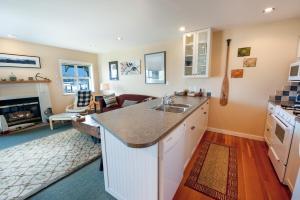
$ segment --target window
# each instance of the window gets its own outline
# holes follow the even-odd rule
[[[92,65],[90,64],[78,62],[66,61],[61,61],[61,72],[63,87],[64,94],[74,94],[76,91],[81,90],[94,90],[93,86]]]

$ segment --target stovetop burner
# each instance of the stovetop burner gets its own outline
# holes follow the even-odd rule
[[[300,110],[296,110],[292,112],[294,113],[293,114],[297,116],[297,117],[300,116]]]
[[[292,111],[293,115],[298,116],[296,117],[300,116],[300,104],[284,103],[283,103],[279,106],[282,106],[280,107],[286,110],[291,111]]]
[[[282,104],[281,103],[281,107],[284,109],[289,110],[300,111],[300,105],[298,104],[290,105],[286,104],[288,105]]]

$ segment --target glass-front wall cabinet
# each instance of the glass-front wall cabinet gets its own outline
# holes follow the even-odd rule
[[[211,29],[207,29],[198,31],[195,32],[185,33],[183,37],[184,45],[184,76],[189,77],[195,77],[204,78],[209,77],[210,60],[211,38]]]

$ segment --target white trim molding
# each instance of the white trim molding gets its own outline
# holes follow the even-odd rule
[[[264,137],[246,133],[234,131],[221,129],[210,127],[209,126],[207,130],[213,132],[229,135],[245,138],[250,139],[261,141],[265,141]]]
[[[79,79],[84,79],[89,80],[89,90],[92,90],[90,91],[95,92],[94,76],[94,72],[93,65],[94,64],[85,62],[68,60],[59,59],[59,66],[60,76],[62,87],[64,97],[65,96],[71,95],[75,95],[77,91],[72,92],[74,93],[69,93],[64,91],[64,79],[74,79],[76,83],[77,89],[78,90],[79,83]],[[69,76],[64,77],[62,71],[62,66],[63,64],[67,64],[74,65],[74,76],[73,76],[67,77]],[[78,65],[85,65],[89,67],[90,76],[88,77],[80,77],[78,74]]]

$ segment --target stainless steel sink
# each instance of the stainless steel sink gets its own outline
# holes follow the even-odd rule
[[[179,104],[173,103],[168,105],[171,105],[169,106],[179,107],[188,108],[192,106],[193,105],[187,104]]]
[[[187,111],[190,106],[191,108],[191,105],[187,104],[170,104],[168,105],[161,105],[153,107],[153,109],[160,111],[168,112],[179,113],[183,113]]]

